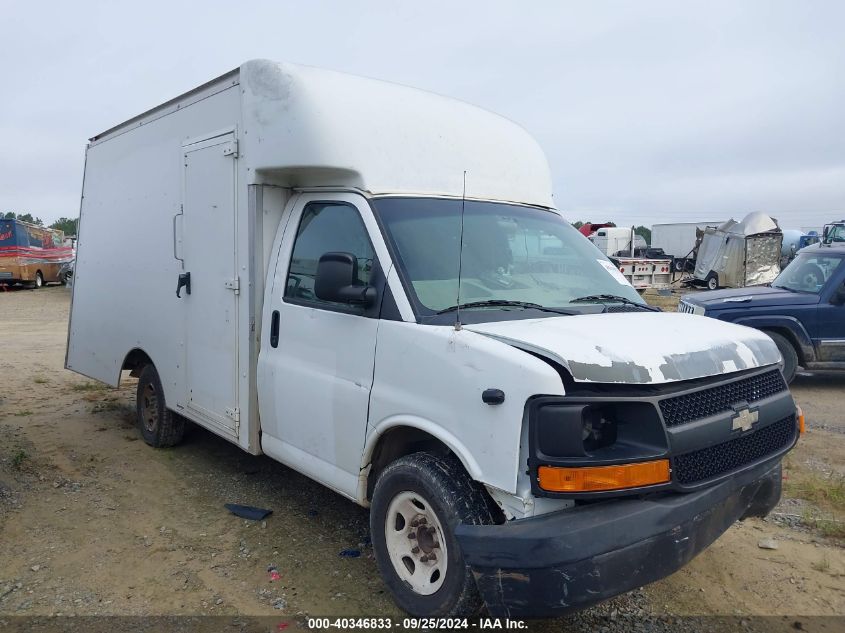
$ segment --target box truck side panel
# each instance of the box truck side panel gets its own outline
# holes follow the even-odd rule
[[[235,384],[238,374],[237,327],[246,331],[249,325],[234,291],[224,285],[235,278],[237,223],[246,225],[246,214],[236,215],[237,208],[246,207],[246,188],[236,188],[238,163],[234,154],[225,155],[223,137],[204,145],[190,143],[240,126],[240,93],[230,80],[201,100],[148,113],[93,140],[87,152],[66,367],[116,387],[127,355],[135,349],[151,358],[159,374],[168,407],[230,438],[237,427],[239,387]],[[178,275],[191,272],[192,294],[176,298]],[[186,366],[188,345],[198,352]],[[204,366],[221,374],[199,376]],[[201,409],[210,413],[199,416],[194,413]],[[186,153],[186,143],[194,146]]]

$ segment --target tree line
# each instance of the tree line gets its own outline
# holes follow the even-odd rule
[[[66,235],[77,236],[78,218],[70,218],[62,217],[50,224],[48,228],[60,230]],[[39,226],[45,226],[41,218],[35,217],[30,213],[18,214],[14,212],[7,212],[2,215],[2,219],[15,219],[33,224]]]

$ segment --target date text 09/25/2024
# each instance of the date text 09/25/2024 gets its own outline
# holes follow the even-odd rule
[[[475,620],[464,618],[416,618],[410,617],[404,618],[400,621],[381,617],[363,618],[308,618],[308,628],[312,630],[327,629],[368,630],[389,630],[395,628],[410,630],[450,629],[505,630],[520,630],[527,629],[527,623],[523,620],[503,618],[479,618]]]

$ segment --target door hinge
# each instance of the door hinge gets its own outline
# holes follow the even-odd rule
[[[235,277],[234,279],[224,281],[224,284],[227,289],[233,290],[236,295],[238,295],[240,290],[239,283],[239,277]]]
[[[226,408],[226,415],[231,419],[237,423],[240,421],[239,408],[235,407],[236,408]]]
[[[231,156],[234,158],[238,158],[238,140],[234,140],[227,143],[223,146],[223,156]]]

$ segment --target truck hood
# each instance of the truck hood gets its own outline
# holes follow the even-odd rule
[[[704,306],[708,310],[714,310],[734,308],[751,305],[759,307],[785,305],[791,306],[798,305],[808,305],[818,303],[819,299],[818,294],[793,292],[779,288],[764,286],[755,286],[746,288],[728,289],[696,293],[682,296],[682,300],[691,304]]]
[[[644,384],[660,384],[712,376],[779,363],[782,357],[770,338],[757,330],[704,317],[677,313],[605,313],[466,325],[464,328],[550,359],[565,367],[576,382]]]

